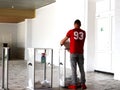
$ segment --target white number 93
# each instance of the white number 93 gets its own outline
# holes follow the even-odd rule
[[[74,39],[76,40],[80,39],[78,40],[83,40],[84,38],[84,33],[83,32],[79,32],[75,31],[74,34]]]

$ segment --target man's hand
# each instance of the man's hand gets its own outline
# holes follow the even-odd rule
[[[64,44],[62,40],[61,39],[60,45],[63,46]]]
[[[68,41],[68,37],[65,37],[65,38],[61,40],[60,44],[61,46],[65,44],[64,43],[66,42],[67,39]]]

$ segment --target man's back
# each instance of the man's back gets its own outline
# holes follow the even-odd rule
[[[73,29],[69,31],[68,32],[66,36],[70,38],[70,53],[76,53],[83,54],[84,50],[83,51],[84,45],[84,43],[86,35],[85,31],[81,29]]]

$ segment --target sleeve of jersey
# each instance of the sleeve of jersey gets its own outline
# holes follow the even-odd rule
[[[66,35],[68,37],[70,37],[70,31],[68,31]]]

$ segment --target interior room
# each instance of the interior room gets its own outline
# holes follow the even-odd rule
[[[60,41],[65,37],[67,32],[74,27],[74,21],[78,18],[81,22],[81,27],[86,33],[86,38],[84,48],[84,64],[86,79],[87,90],[120,90],[120,59],[120,54],[119,56],[120,50],[120,29],[119,31],[120,25],[120,17],[119,19],[120,13],[120,0],[0,0],[0,89],[5,88],[3,84],[3,73],[7,73],[8,81],[5,77],[5,83],[10,90],[68,90],[68,89],[60,87],[60,76],[61,70],[60,65],[64,64],[62,68],[66,68],[67,69],[62,71],[63,73],[67,72],[66,76],[71,76],[70,55],[69,51],[67,51],[65,46],[60,47]],[[53,88],[41,89],[28,89],[29,85],[36,87],[36,83],[43,79],[43,78],[51,82],[50,84]],[[43,67],[45,65],[41,58],[43,58],[45,52],[46,54],[46,62],[48,66]],[[8,58],[4,57],[4,49],[8,47]],[[4,64],[9,66],[5,66],[5,71],[3,71]],[[32,83],[29,83],[30,78],[32,78]],[[80,78],[79,70],[78,75]],[[80,88],[76,90],[81,90]]]

